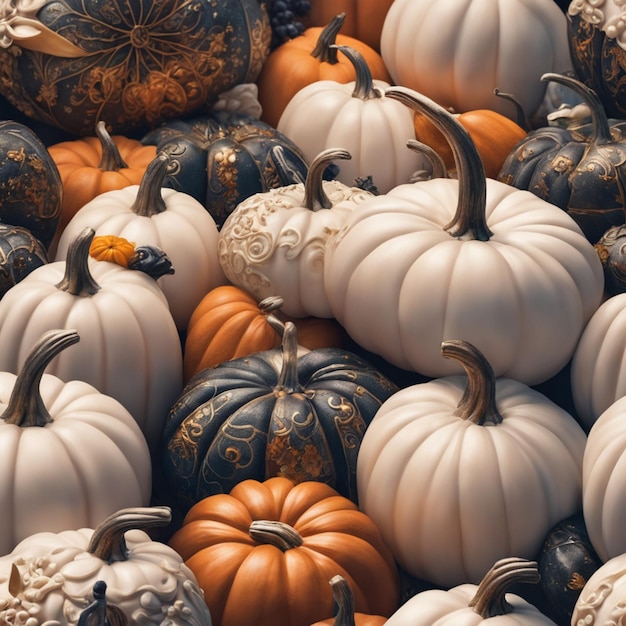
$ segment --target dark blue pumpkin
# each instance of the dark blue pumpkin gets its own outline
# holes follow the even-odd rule
[[[0,299],[13,286],[21,281],[36,268],[48,263],[47,251],[39,240],[27,228],[0,223]]]
[[[47,248],[55,235],[60,220],[63,192],[62,180],[56,165],[42,141],[30,128],[18,122],[3,120],[0,124],[0,222],[26,228]]]
[[[264,480],[273,476],[284,476],[297,482],[312,480],[328,483],[342,495],[356,501],[356,460],[364,432],[382,403],[398,388],[373,367],[352,353],[336,348],[314,349],[299,356],[294,323],[286,322],[282,348],[260,352],[203,370],[191,379],[172,408],[166,422],[161,451],[161,479],[171,492],[174,506],[184,511],[200,499],[218,493],[228,493],[239,482],[246,479]]]
[[[185,120],[173,120],[147,133],[142,140],[144,144],[157,146],[158,150],[167,152],[171,158],[171,165],[167,184],[179,191],[184,191],[204,204],[220,227],[228,216],[241,201],[254,194],[284,185],[304,181],[308,170],[306,158],[298,146],[272,126],[248,114],[236,112],[216,111],[211,113]]]
[[[8,47],[0,48],[0,92],[16,107],[28,116],[78,135],[93,135],[97,121],[104,120],[112,133],[126,133],[135,128],[152,128],[162,121],[198,111],[238,84],[255,81],[269,52],[272,33],[266,9],[258,0],[121,0],[114,2],[85,2],[81,0],[49,0],[33,15],[22,16],[40,21],[43,32],[37,37],[11,40]],[[17,14],[2,16],[19,25],[20,3],[6,3],[8,8]],[[5,43],[12,33],[5,28]],[[30,2],[24,12],[33,10]]]

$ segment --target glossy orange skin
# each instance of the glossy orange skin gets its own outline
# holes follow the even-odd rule
[[[526,136],[527,132],[515,122],[503,115],[494,111],[486,109],[480,109],[458,114],[457,118],[470,134],[482,159],[487,178],[496,178],[505,160],[516,144]],[[417,111],[414,116],[415,138],[431,147],[443,158],[446,166],[450,169],[455,167],[454,159],[449,145],[443,136],[427,118]]]
[[[307,85],[320,80],[331,80],[344,84],[355,80],[355,70],[353,64],[340,52],[337,56],[337,63],[333,64],[319,59],[311,54],[315,48],[319,37],[323,30],[322,26],[314,26],[306,29],[301,35],[282,44],[271,52],[264,64],[257,81],[258,91],[258,98],[263,110],[261,119],[275,128],[278,124],[280,117],[290,99],[301,89]],[[339,32],[335,40],[335,44],[354,48],[363,56],[374,78],[390,83],[391,78],[379,53],[364,42]]]
[[[200,301],[189,320],[184,349],[184,377],[186,382],[196,373],[206,368],[215,366],[222,362],[246,356],[253,353],[278,347],[281,342],[280,336],[267,319],[267,313],[260,308],[257,300],[246,291],[233,285],[223,285],[213,289]],[[299,344],[309,349],[325,347],[342,347],[346,340],[345,330],[334,320],[309,317],[293,320],[297,327]],[[275,311],[275,314],[279,319],[286,321],[287,317]]]
[[[295,484],[286,478],[276,477],[263,481],[247,480],[240,483],[228,494],[217,494],[203,499],[190,509],[182,525],[169,542],[194,573],[204,593],[215,626],[307,626],[333,614],[333,596],[329,581],[338,572],[349,581],[354,594],[356,610],[390,616],[397,609],[399,601],[399,582],[396,564],[372,520],[358,509],[356,505],[324,483],[311,481]],[[283,551],[273,545],[257,543],[247,532],[253,520],[277,520],[289,524],[302,536],[303,544]]]

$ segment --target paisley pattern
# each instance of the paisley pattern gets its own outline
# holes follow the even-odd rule
[[[74,134],[92,134],[97,121],[104,120],[113,133],[124,133],[136,128],[152,127],[164,119],[179,117],[199,109],[236,85],[255,80],[269,51],[271,32],[265,7],[256,0],[127,0],[116,2],[83,2],[79,0],[50,0],[37,14],[38,20],[46,27],[82,49],[86,55],[79,57],[61,57],[20,47],[15,41],[11,47],[0,49],[0,91],[13,105],[30,117],[56,126]]]
[[[272,476],[285,476],[297,482],[315,480],[329,484],[346,497],[356,500],[356,460],[363,434],[381,403],[398,388],[386,377],[354,354],[334,348],[322,348],[305,353],[296,361],[299,384],[295,389],[284,389],[278,385],[280,364],[273,361],[280,350],[270,350],[224,363],[199,373],[189,383],[171,410],[165,427],[162,463],[163,475],[180,507],[186,509],[204,497],[218,493],[227,493],[239,482],[248,478],[263,480]]]

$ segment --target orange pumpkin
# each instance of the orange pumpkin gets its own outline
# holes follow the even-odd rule
[[[258,98],[263,110],[261,119],[275,128],[286,105],[296,92],[307,85],[320,80],[330,80],[342,83],[347,83],[355,80],[355,68],[348,58],[331,46],[337,45],[355,48],[364,58],[374,79],[379,79],[389,83],[391,79],[378,52],[358,39],[339,33],[344,23],[346,14],[335,15],[325,27],[309,27],[300,35],[282,44],[271,52],[264,64],[258,79]]]
[[[307,626],[333,614],[333,595],[328,582],[338,572],[348,581],[353,591],[356,611],[388,616],[397,608],[399,601],[399,579],[397,567],[372,520],[350,500],[341,496],[325,483],[310,481],[295,484],[285,477],[275,477],[264,481],[245,480],[237,484],[229,494],[216,494],[200,500],[188,512],[180,529],[175,532],[169,543],[182,557],[202,588],[215,626]]]
[[[208,292],[194,310],[188,324],[184,349],[184,377],[186,381],[203,369],[216,366],[220,363],[264,350],[276,348],[281,344],[281,323],[290,319],[279,311],[282,301],[281,297],[270,297],[259,302],[245,290],[232,285],[221,285]],[[297,327],[299,344],[309,349],[325,347],[343,347],[348,339],[346,333],[336,320],[307,317],[293,320]]]
[[[135,253],[135,244],[124,238],[113,235],[102,235],[93,237],[89,250],[89,255],[99,261],[105,261],[115,263],[124,267],[128,267],[129,261]]]
[[[144,145],[139,141],[122,135],[109,135],[104,122],[100,121],[96,127],[96,135],[61,142],[50,146],[48,150],[60,173],[64,193],[59,224],[54,242],[57,242],[66,225],[79,209],[102,192],[123,188],[132,185],[139,184],[147,166],[156,157],[156,146]]]
[[[507,117],[495,111],[487,109],[477,109],[457,114],[457,119],[468,131],[481,157],[487,177],[496,179],[504,162],[516,144],[527,136],[527,131],[519,124]],[[455,167],[454,157],[448,142],[436,127],[421,112],[415,112],[414,123],[416,139],[433,148],[442,158],[447,168],[451,169]]]
[[[308,14],[302,21],[307,27],[325,25],[338,12],[345,12],[346,18],[344,29],[345,34],[356,38],[367,44],[379,52],[382,28],[386,15],[393,0],[314,0],[311,4],[311,8]]]

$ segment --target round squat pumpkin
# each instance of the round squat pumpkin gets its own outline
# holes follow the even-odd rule
[[[207,0],[164,0],[157,3],[147,0],[124,0],[120,2],[83,2],[79,0],[41,0],[34,3],[6,3],[0,11],[0,23],[12,27],[3,29],[4,39],[0,54],[0,92],[16,107],[28,116],[78,135],[92,135],[97,121],[105,119],[113,132],[125,133],[132,129],[152,127],[162,120],[189,114],[216,100],[220,94],[239,84],[255,80],[269,51],[271,30],[264,6],[256,0],[223,0],[218,3]]]

